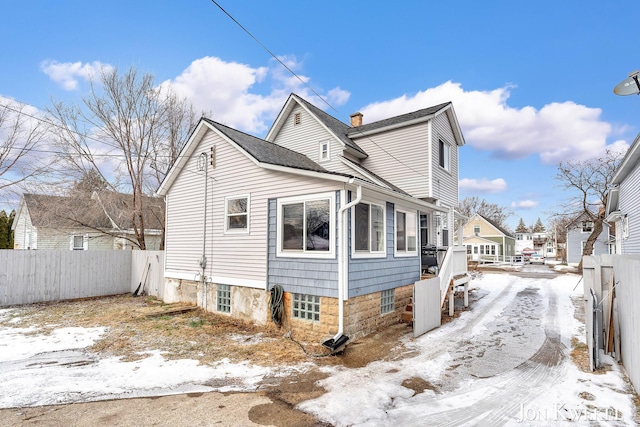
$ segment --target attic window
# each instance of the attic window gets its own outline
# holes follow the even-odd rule
[[[586,233],[589,232],[589,233],[593,231],[593,222],[591,221],[583,221],[582,226],[582,232]]]
[[[319,143],[319,160],[322,161],[329,160],[330,158],[330,148],[329,141],[323,141]]]
[[[298,125],[301,124],[301,114],[302,113],[298,112],[294,114],[294,125]]]
[[[475,236],[479,236],[480,234],[480,226],[478,225],[474,225],[474,234]]]

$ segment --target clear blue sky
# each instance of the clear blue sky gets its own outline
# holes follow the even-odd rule
[[[1,3],[0,10],[5,41],[0,52],[0,101],[7,97],[42,109],[53,100],[79,100],[87,88],[86,76],[103,64],[125,69],[133,65],[156,76],[158,83],[165,82],[192,101],[197,108],[211,110],[213,119],[263,137],[290,91],[298,93],[320,106],[309,87],[327,99],[335,109],[327,111],[347,123],[350,112],[363,111],[365,123],[452,100],[467,143],[460,151],[461,198],[475,195],[515,211],[508,224],[515,228],[521,216],[528,226],[557,209],[558,201],[566,198],[554,181],[557,161],[598,156],[607,146],[622,147],[631,143],[640,129],[640,100],[637,96],[619,97],[611,89],[632,71],[640,67],[638,25],[640,6],[637,2],[569,1],[477,1],[323,2],[219,0],[220,5],[309,84],[304,87],[211,1],[81,1],[21,0]]]

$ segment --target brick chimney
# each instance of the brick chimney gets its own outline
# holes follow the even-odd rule
[[[351,123],[351,127],[355,127],[363,125],[362,124],[363,114],[359,112],[357,112],[350,115]]]

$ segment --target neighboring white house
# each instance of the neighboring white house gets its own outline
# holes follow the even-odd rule
[[[550,231],[538,232],[516,232],[515,234],[516,254],[527,254],[536,253],[541,255],[544,257],[556,257],[557,244],[554,232]]]
[[[165,300],[195,302],[208,310],[265,323],[275,314],[268,302],[282,298],[288,326],[323,335],[343,330],[354,338],[396,322],[413,294],[413,284],[421,277],[421,246],[432,244],[445,249],[451,242],[454,217],[453,209],[458,199],[458,148],[465,143],[451,102],[369,124],[362,124],[362,114],[353,114],[350,127],[296,95],[291,94],[264,140],[202,118],[157,192],[166,197]]]
[[[77,250],[112,250],[135,249],[139,247],[131,240],[135,240],[131,217],[133,213],[130,204],[131,195],[104,191],[99,193],[95,193],[90,197],[74,197],[33,194],[23,194],[12,227],[14,234],[14,250],[58,250],[62,249]],[[145,235],[146,249],[158,250],[161,243],[164,214],[164,203],[162,199],[145,196]]]

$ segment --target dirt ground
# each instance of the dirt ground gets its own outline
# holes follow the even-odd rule
[[[312,360],[316,368],[284,378],[265,378],[257,393],[194,393],[183,395],[0,410],[0,425],[78,425],[213,425],[324,426],[313,417],[294,408],[300,402],[318,397],[326,391],[316,384],[325,376],[318,368],[329,365],[340,365],[350,368],[362,367],[375,360],[392,360],[408,357],[411,353],[403,346],[401,338],[412,333],[410,324],[398,323],[380,332],[350,343],[342,353],[331,356],[316,337],[294,336],[281,328],[258,326],[183,304],[165,304],[151,297],[120,296],[18,307],[0,322],[3,327],[35,327],[48,334],[57,328],[75,326],[88,327],[107,326],[108,330],[89,350],[105,357],[118,356],[128,361],[146,357],[139,352],[150,349],[162,350],[166,359],[195,359],[204,364],[225,358],[234,362],[247,361],[259,366],[290,365]],[[405,386],[419,393],[430,385],[408,380]]]

